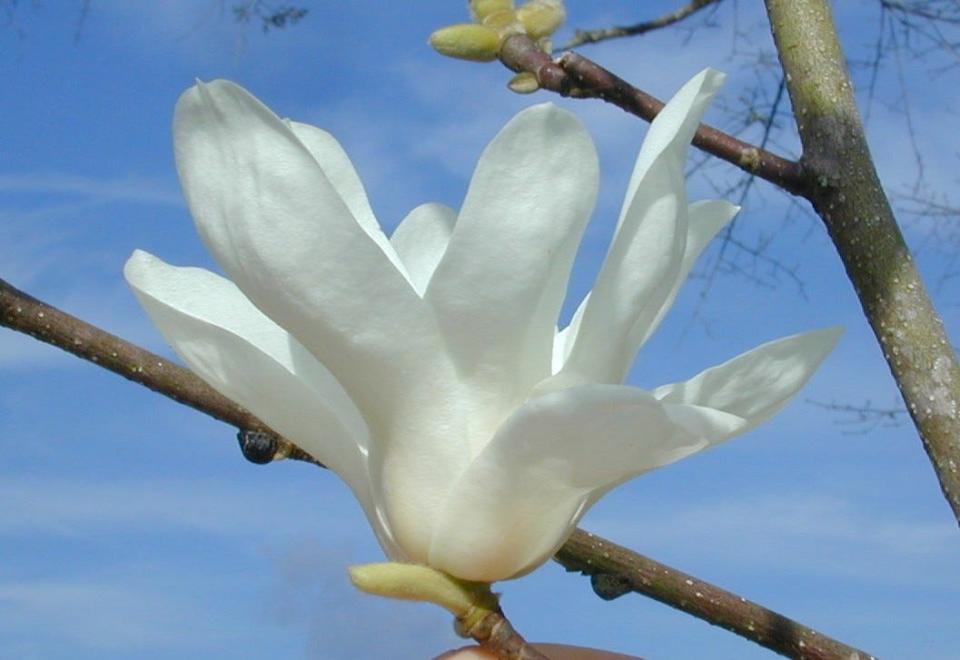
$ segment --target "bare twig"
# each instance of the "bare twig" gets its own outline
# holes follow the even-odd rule
[[[645,120],[651,121],[664,106],[663,102],[633,86],[590,60],[572,52],[566,53],[555,62],[525,35],[513,35],[504,42],[499,55],[502,62],[512,70],[529,72],[536,75],[541,87],[565,96],[601,99]],[[703,123],[697,131],[693,140],[695,146],[736,166],[742,170],[771,182],[794,194],[803,194],[806,181],[800,164],[759,148]]]
[[[556,556],[565,567],[593,576],[602,575],[598,580],[627,586],[621,593],[632,590],[694,615],[780,653],[793,649],[826,649],[806,654],[799,652],[792,657],[845,660],[870,656],[732,594],[586,532],[577,530]],[[216,392],[188,370],[44,303],[0,280],[0,324],[62,349],[151,389],[156,392],[237,427],[269,433],[288,445],[253,415]],[[297,448],[289,448],[289,458],[312,460]],[[490,634],[508,634],[506,629],[494,630],[497,621],[490,620]],[[597,580],[592,580],[599,595],[604,596],[604,590],[596,588]]]
[[[901,417],[907,414],[906,409],[901,407],[878,407],[872,404],[869,400],[859,405],[848,403],[824,402],[811,399],[806,399],[807,403],[835,413],[837,413],[847,417],[835,423],[849,427],[856,426],[861,428],[854,430],[846,430],[846,434],[863,434],[875,429],[878,425],[897,426],[901,424]]]
[[[868,147],[829,5],[825,0],[765,0],[796,118],[804,154],[802,161],[816,185],[809,186],[807,196],[824,223],[838,251],[932,463],[945,496],[959,522],[960,518],[960,364],[911,256],[882,187]]]
[[[585,44],[589,44],[612,39],[639,35],[676,24],[708,6],[718,4],[720,0],[693,0],[675,10],[653,19],[626,26],[616,26],[611,28],[576,30],[573,38],[561,47],[561,51]]]

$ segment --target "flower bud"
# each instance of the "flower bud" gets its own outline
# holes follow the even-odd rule
[[[474,24],[458,24],[439,29],[430,36],[429,43],[434,49],[446,56],[473,61],[486,62],[496,59],[501,43],[500,37],[496,31],[485,26]]]
[[[528,35],[534,40],[551,35],[562,25],[566,17],[565,10],[562,0],[530,0],[515,11],[516,17],[522,24]]]
[[[512,91],[519,94],[530,94],[540,89],[539,81],[534,73],[526,72],[521,72],[514,76],[508,83],[508,88]]]
[[[491,15],[500,12],[511,12],[514,8],[514,4],[513,0],[470,0],[470,8],[471,14],[477,22],[482,22]]]

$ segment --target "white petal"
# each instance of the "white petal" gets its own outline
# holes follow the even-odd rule
[[[555,392],[531,399],[503,423],[490,443],[463,474],[452,491],[431,545],[429,564],[466,580],[492,581],[512,577],[530,570],[546,559],[562,543],[597,491],[604,491],[629,478],[685,457],[707,444],[676,426],[649,392],[623,386],[591,385]]]
[[[247,409],[286,438],[336,472],[354,492],[386,550],[393,555],[399,554],[387,529],[376,512],[366,460],[370,439],[365,423],[353,403],[331,374],[287,333],[256,309],[231,282],[203,269],[173,267],[145,252],[135,251],[124,267],[124,274],[147,313],[170,344],[193,371],[216,390]]]
[[[380,247],[386,255],[400,271],[404,269],[393,248],[390,244],[373,212],[361,180],[348,156],[340,144],[332,135],[318,127],[286,119],[285,122],[318,163],[327,179],[337,192],[360,226]]]
[[[456,212],[448,206],[438,203],[427,203],[417,207],[404,218],[391,236],[390,241],[402,261],[417,292],[422,296],[437,266],[445,251],[456,220]]]
[[[433,322],[420,297],[375,241],[363,230],[320,166],[288,126],[242,88],[222,80],[188,89],[177,105],[174,128],[177,163],[185,195],[202,237],[224,270],[254,304],[293,335],[332,371],[371,423],[375,414],[389,421],[402,395],[427,378],[443,354]]]
[[[687,229],[686,204],[682,171],[672,168],[656,166],[649,171],[629,206],[630,210],[616,235],[593,288],[590,301],[585,309],[579,332],[564,367],[565,377],[576,376],[580,382],[621,383],[633,360],[636,348],[632,341],[633,330],[640,324],[652,320],[676,282],[684,250]]]
[[[552,374],[555,374],[561,370],[567,359],[579,333],[580,326],[585,308],[589,300],[591,294],[588,292],[575,311],[568,326],[562,330],[558,332],[554,340],[554,348],[552,364]]]
[[[637,350],[670,295],[677,287],[686,249],[688,214],[683,170],[688,145],[706,107],[723,78],[722,74],[708,70],[688,82],[671,100],[653,122],[642,147],[628,188],[616,233],[593,290],[575,343],[558,382],[623,382]]]
[[[726,79],[726,75],[713,69],[707,68],[692,78],[679,89],[653,121],[643,143],[628,184],[626,199],[631,199],[635,194],[642,179],[658,158],[665,152],[676,152],[682,149],[681,160],[685,160],[686,147],[690,144],[707,106]],[[627,210],[625,206],[618,221],[622,223]]]
[[[791,336],[764,344],[729,361],[706,370],[688,381],[661,386],[653,390],[653,395],[664,404],[687,404],[713,409],[742,418],[745,424],[734,432],[742,433],[764,421],[784,407],[806,382],[837,343],[843,331],[839,328],[834,327]]]
[[[708,200],[694,203],[688,207],[688,228],[685,248],[680,267],[672,289],[663,302],[660,309],[650,324],[643,327],[635,327],[631,334],[631,343],[636,345],[635,351],[639,349],[655,331],[673,304],[694,265],[702,253],[719,231],[728,224],[741,208],[724,200]]]
[[[455,361],[476,390],[490,393],[491,406],[505,411],[523,399],[532,385],[550,373],[552,341],[572,262],[584,227],[595,201],[598,176],[597,156],[591,139],[574,115],[546,103],[525,110],[511,120],[485,150],[476,169],[447,249],[427,290],[426,299],[435,308]]]

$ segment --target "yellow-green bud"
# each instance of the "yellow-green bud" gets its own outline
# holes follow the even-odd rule
[[[484,18],[482,22],[483,25],[495,30],[503,37],[509,34],[522,34],[524,31],[524,27],[517,19],[514,11],[503,11],[493,13]]]
[[[470,0],[470,8],[471,14],[477,22],[482,22],[489,16],[498,12],[511,11],[515,8],[513,0]]]
[[[367,593],[392,598],[436,603],[452,613],[462,625],[468,631],[488,614],[498,608],[498,598],[491,592],[489,584],[460,580],[429,567],[420,565],[388,562],[349,567],[350,578],[355,587]]]
[[[533,73],[527,72],[521,72],[514,76],[508,83],[508,88],[512,91],[519,94],[529,94],[537,91],[540,87],[537,77]]]
[[[551,35],[562,25],[566,17],[565,10],[562,0],[531,0],[516,10],[516,17],[521,22],[529,36],[534,40]]]
[[[467,60],[483,62],[492,61],[496,58],[500,48],[501,38],[495,30],[481,25],[473,24],[459,24],[442,28],[434,32],[429,39],[429,44],[440,53],[448,56]]]

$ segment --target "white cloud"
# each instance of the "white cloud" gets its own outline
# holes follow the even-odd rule
[[[179,643],[185,630],[191,630],[192,642],[197,646],[211,646],[214,641],[227,639],[226,631],[215,632],[202,627],[192,628],[201,605],[188,598],[159,593],[156,585],[132,584],[128,578],[120,581],[75,579],[67,581],[41,579],[0,582],[0,630],[8,641],[23,637],[21,652],[53,647],[68,648],[75,646],[106,652],[140,652]]]
[[[324,527],[332,532],[354,524],[362,515],[333,475],[319,475],[328,482],[315,489],[315,497],[304,496],[302,483],[292,480],[284,487],[271,480],[268,495],[245,487],[241,484],[208,479],[155,478],[146,480],[93,482],[75,478],[6,476],[0,484],[0,501],[19,502],[18,506],[0,508],[0,537],[14,537],[31,534],[77,537],[93,537],[102,532],[155,535],[188,532],[229,536],[256,536],[262,534],[264,521],[269,521],[271,534],[295,535],[312,526],[303,521],[318,519],[321,498],[336,502],[322,518]]]
[[[9,194],[24,193],[37,193],[54,196],[70,196],[98,202],[117,201],[125,201],[148,204],[183,206],[183,201],[179,192],[171,187],[168,182],[145,177],[128,177],[116,179],[95,178],[86,176],[62,173],[23,173],[21,174],[0,174],[0,192]]]

